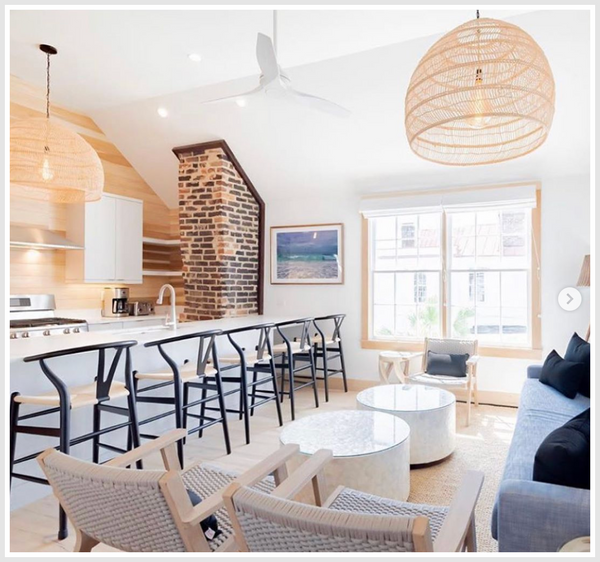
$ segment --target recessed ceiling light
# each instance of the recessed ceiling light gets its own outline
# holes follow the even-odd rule
[[[159,107],[157,111],[160,117],[164,118],[168,117],[169,114],[167,109],[163,107]]]
[[[201,55],[197,53],[189,53],[188,56],[189,60],[193,62],[200,62],[202,59]]]
[[[236,99],[236,104],[240,107],[244,107],[247,105],[247,101],[244,97]]]

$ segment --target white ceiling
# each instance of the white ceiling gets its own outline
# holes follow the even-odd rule
[[[252,97],[244,109],[232,102],[202,106],[199,101],[246,91],[257,85],[258,73],[254,54],[257,31],[271,35],[271,13],[258,11],[226,12],[110,12],[23,12],[11,14],[11,72],[33,83],[44,84],[44,61],[34,46],[41,42],[55,43],[60,52],[53,67],[53,91],[56,102],[87,111],[169,206],[177,206],[177,163],[171,148],[224,137],[265,199],[317,192],[323,194],[508,181],[585,172],[589,169],[589,44],[589,13],[572,11],[518,12],[485,12],[485,16],[506,18],[529,32],[545,51],[557,82],[556,116],[550,137],[544,146],[529,156],[500,165],[454,169],[419,160],[409,149],[403,125],[404,97],[411,74],[421,57],[440,34],[472,17],[471,11],[285,11],[279,15],[279,57],[297,89],[333,100],[353,110],[350,119],[341,119],[263,96]],[[188,52],[201,52],[203,61],[195,64],[187,59]],[[161,119],[155,111],[162,105],[169,110],[169,118]]]

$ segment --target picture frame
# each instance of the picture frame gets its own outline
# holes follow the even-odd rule
[[[343,284],[344,269],[343,256],[343,223],[338,223],[325,224],[280,226],[270,227],[270,244],[271,284],[296,285],[318,285]]]

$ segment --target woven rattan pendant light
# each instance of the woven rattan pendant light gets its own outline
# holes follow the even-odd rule
[[[104,174],[102,164],[95,150],[79,135],[52,120],[50,116],[50,56],[58,53],[54,47],[47,45],[40,45],[40,50],[46,54],[47,66],[46,116],[42,118],[23,119],[11,124],[10,135],[10,172],[11,192],[22,197],[64,203],[73,203],[98,200],[101,196],[104,182]]]
[[[480,18],[477,10],[477,18],[458,27],[447,34],[432,46],[422,59],[412,76],[407,93],[405,107],[405,123],[408,140],[412,150],[424,159],[447,165],[464,166],[496,163],[520,157],[537,149],[545,140],[549,132],[554,114],[555,86],[551,69],[541,48],[530,36],[517,26],[496,19]]]

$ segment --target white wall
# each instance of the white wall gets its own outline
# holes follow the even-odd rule
[[[323,315],[342,312],[347,314],[343,331],[348,372],[351,378],[377,380],[377,363],[378,351],[361,349],[361,243],[360,216],[358,211],[359,195],[315,197],[312,193],[308,198],[301,196],[267,201],[267,226],[296,225],[340,222],[344,224],[344,238],[345,280],[343,285],[270,285],[270,261],[266,259],[265,315]],[[558,305],[556,296],[563,287],[575,285],[583,257],[590,249],[590,192],[589,177],[583,176],[564,177],[542,180],[542,333],[544,356],[555,347],[562,354],[571,335],[575,330],[584,336],[589,320],[589,290],[583,289],[583,304],[577,312],[565,312]],[[484,390],[519,393],[527,365],[538,361],[484,357],[479,364],[479,389]],[[270,256],[269,234],[267,229],[267,250],[266,256]]]

